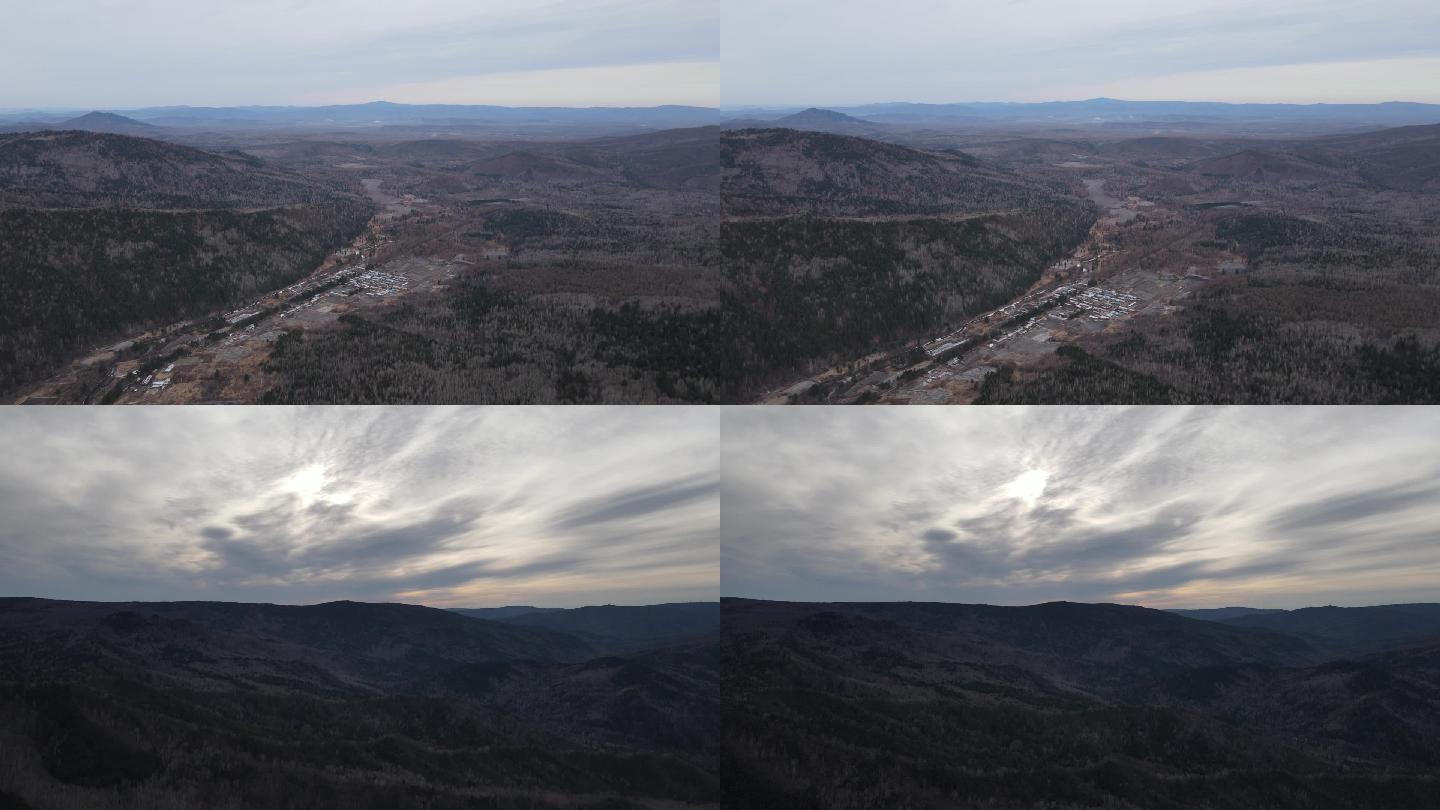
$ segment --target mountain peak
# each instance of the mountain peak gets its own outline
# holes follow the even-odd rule
[[[92,111],[76,118],[70,119],[59,124],[58,128],[62,129],[121,134],[147,134],[159,132],[161,128],[118,114],[99,111]]]
[[[779,119],[776,123],[784,125],[807,124],[858,124],[862,125],[868,122],[850,115],[827,109],[813,107]]]

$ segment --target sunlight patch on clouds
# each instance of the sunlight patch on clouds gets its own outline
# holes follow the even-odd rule
[[[212,599],[306,603],[341,598],[376,601],[435,596],[435,605],[493,606],[488,593],[510,589],[541,605],[572,606],[597,600],[647,602],[714,597],[718,587],[717,415],[713,410],[632,406],[583,408],[257,408],[227,409],[128,409],[91,415],[69,410],[12,410],[0,416],[0,439],[15,450],[0,459],[0,593],[83,599]]]
[[[1033,506],[1044,493],[1050,475],[1046,470],[1032,469],[1020,474],[1002,489],[1002,493],[1008,497],[1022,501],[1029,505]]]
[[[1338,600],[1368,604],[1439,595],[1440,535],[1440,486],[1435,452],[1439,415],[1433,409],[1305,408],[1019,408],[793,412],[780,409],[726,411],[722,486],[723,592],[732,596],[797,600],[922,600],[1024,604],[1046,601],[1136,601],[1159,606],[1222,606],[1234,600],[1269,608]]]

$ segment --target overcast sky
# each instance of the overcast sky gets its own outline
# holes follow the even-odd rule
[[[1166,408],[1067,407],[729,409],[724,417],[722,471],[723,595],[798,601],[936,601],[1030,604],[1054,600],[1136,603],[1157,607],[1359,605],[1440,600],[1440,409],[1359,407]]]
[[[646,106],[669,103],[715,105],[719,94],[719,0],[247,0],[238,3],[177,0],[17,0],[5,3],[0,48],[0,108],[45,107],[118,108],[167,105],[325,104],[375,101],[555,106]]]
[[[1120,0],[725,0],[723,16],[723,104],[825,106],[894,101],[926,102],[1075,100],[1103,96],[1129,99],[1270,102],[1380,102],[1390,100],[1440,102],[1440,4],[1430,0],[1268,0],[1194,0],[1186,3]]]
[[[704,408],[647,407],[287,408],[242,408],[2,409],[0,426],[0,595],[113,601],[203,599],[307,604],[332,600],[397,601],[443,606],[630,604],[716,599],[718,592],[718,411]]]

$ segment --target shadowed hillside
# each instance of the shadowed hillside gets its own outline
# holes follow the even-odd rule
[[[587,641],[548,629],[481,620],[420,606],[342,602],[304,607],[218,603],[87,603],[0,599],[0,738],[7,756],[0,761],[0,786],[15,807],[229,807],[638,808],[709,805],[718,790],[714,753],[719,730],[714,636],[625,656],[598,656]]]
[[[1234,626],[1262,628],[1301,638],[1317,647],[1336,654],[1364,654],[1403,644],[1440,638],[1440,604],[1399,604],[1368,607],[1317,607],[1286,611],[1256,611],[1240,615],[1194,616],[1194,618],[1212,618]]]
[[[453,611],[473,618],[486,619],[527,627],[546,628],[578,637],[601,649],[612,650],[635,649],[711,635],[718,632],[720,617],[718,603],[703,602],[639,606],[591,606],[572,609],[539,609],[533,608],[457,609]]]
[[[722,659],[727,806],[735,808],[1142,808],[1175,807],[1375,808],[1423,806],[1436,788],[1440,759],[1424,741],[1440,733],[1435,708],[1440,705],[1440,633],[1422,645],[1355,658],[1332,659],[1304,639],[1266,629],[1199,620],[1138,607],[1060,603],[1021,607],[911,603],[809,604],[726,599],[723,603]]]

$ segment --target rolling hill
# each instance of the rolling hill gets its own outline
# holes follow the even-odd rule
[[[718,126],[706,126],[632,135],[590,141],[570,151],[571,157],[578,160],[586,159],[615,165],[627,179],[647,187],[670,190],[679,190],[715,194],[718,190],[720,175],[720,130]]]
[[[1192,164],[1193,170],[1201,174],[1218,176],[1260,183],[1313,182],[1336,178],[1338,173],[1331,168],[1293,155],[1261,149],[1248,149],[1232,154],[1201,159]]]
[[[491,620],[517,626],[549,629],[583,639],[598,649],[613,650],[636,649],[704,637],[718,632],[720,615],[718,603],[703,602],[636,606],[603,605],[568,609],[546,609],[513,607],[489,609],[454,609],[456,613],[475,618]]]
[[[726,217],[787,214],[854,216],[905,213],[962,213],[1024,208],[1056,202],[1057,192],[987,166],[965,153],[921,150],[874,140],[824,133],[779,129],[727,132],[722,139],[722,194]]]
[[[0,790],[12,807],[201,806],[273,807],[610,808],[684,807],[711,803],[719,787],[714,755],[718,725],[715,636],[625,656],[597,656],[585,641],[553,630],[480,620],[415,605],[342,602],[305,606],[216,603],[84,603],[29,599],[0,599],[0,735],[9,757],[0,772]]]
[[[766,124],[769,127],[832,133],[845,135],[874,136],[884,132],[887,128],[882,125],[844,113],[818,108],[810,108],[799,112],[784,116]]]
[[[1095,218],[1095,208],[1055,187],[1027,180],[959,151],[926,151],[860,138],[790,130],[749,130],[726,133],[722,139],[722,251],[733,288],[738,334],[731,341],[748,361],[751,385],[791,376],[799,370],[892,347],[1010,300],[1039,278],[1044,267],[1082,242]]]
[[[246,209],[300,205],[332,199],[334,193],[296,175],[270,167],[253,158],[234,154],[216,154],[150,139],[103,133],[67,131],[0,136],[0,208],[77,208],[110,207],[154,209]]]
[[[1377,808],[1423,805],[1432,794],[1440,764],[1431,741],[1440,730],[1440,634],[1420,645],[1351,658],[1336,658],[1302,638],[1274,631],[1129,606],[1056,603],[1023,607],[913,603],[789,603],[723,599],[722,662],[727,806],[735,808],[981,807],[986,808],[1174,807]]]
[[[601,170],[561,157],[525,151],[516,151],[496,157],[479,160],[469,164],[468,169],[476,174],[532,181],[578,181],[598,178],[604,174]]]
[[[251,156],[215,154],[143,138],[71,131],[0,136],[0,226],[8,237],[0,242],[0,324],[0,390],[8,393],[53,371],[68,359],[104,340],[221,308],[260,291],[282,287],[314,269],[331,251],[351,241],[364,227],[370,215],[369,202],[272,167]]]
[[[163,128],[114,113],[94,111],[62,122],[54,128],[62,130],[75,130],[92,132],[153,137],[163,132]]]
[[[1189,618],[1222,621],[1247,615],[1269,613],[1277,613],[1282,611],[1275,609],[1263,609],[1238,606],[1231,607],[1200,609],[1171,609],[1169,612]]]
[[[1424,126],[1402,127],[1327,141],[1327,146],[1338,146],[1355,157],[1361,176],[1381,188],[1414,192],[1440,192],[1440,123]]]
[[[1212,617],[1233,626],[1261,628],[1304,639],[1309,643],[1336,655],[1348,655],[1370,653],[1403,644],[1440,638],[1440,604],[1399,604],[1367,607],[1315,607],[1286,611],[1267,611],[1238,615]]]

